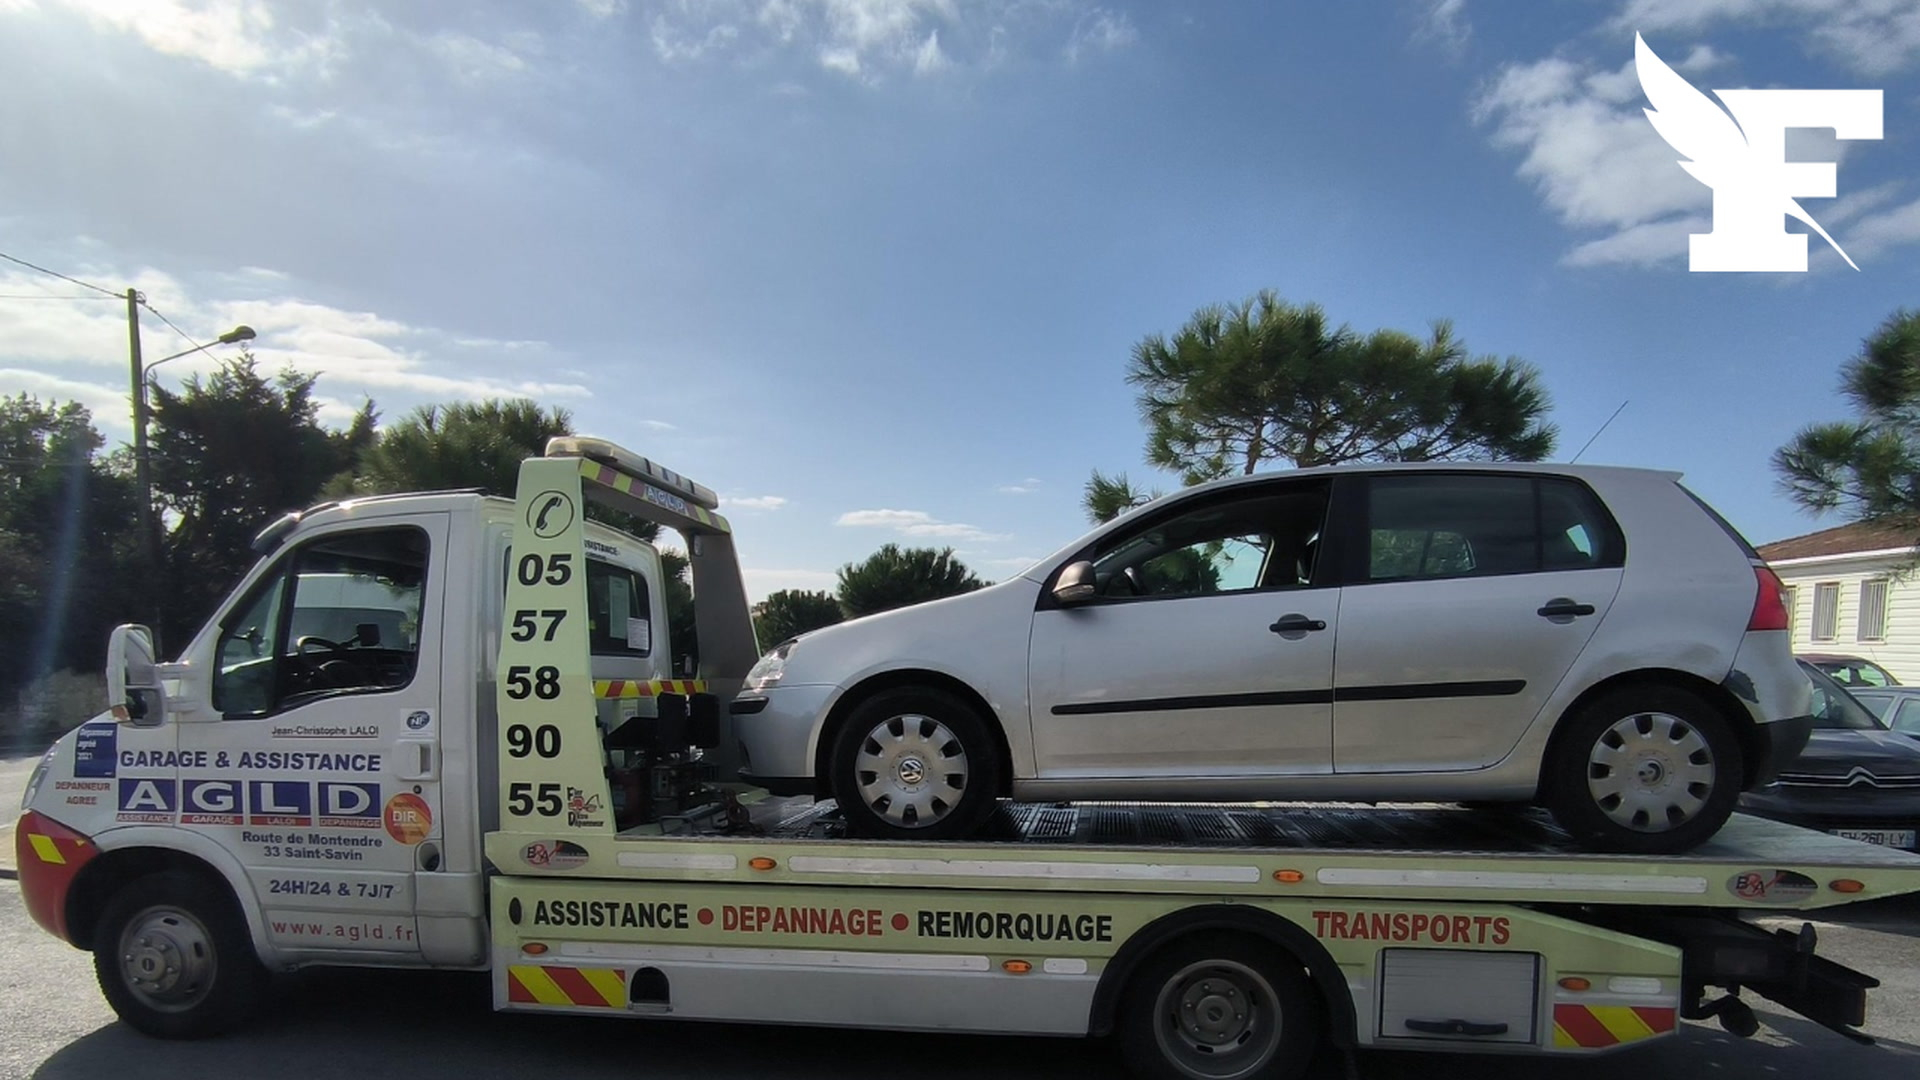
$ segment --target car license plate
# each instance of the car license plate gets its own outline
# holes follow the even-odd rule
[[[1886,846],[1907,849],[1915,849],[1918,830],[1912,829],[1833,829],[1830,833],[1846,838]]]

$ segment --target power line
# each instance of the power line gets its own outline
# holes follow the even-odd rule
[[[0,251],[0,258],[27,268],[109,296],[124,298],[124,294],[99,285],[60,273],[5,253]]]
[[[0,300],[61,300],[65,301],[110,299],[117,300],[124,299],[122,295],[99,296],[83,294],[0,294]]]
[[[158,318],[167,326],[190,344],[197,350],[203,350],[210,347],[198,342],[174,324],[162,313],[153,307],[143,297],[139,299],[140,306]]]

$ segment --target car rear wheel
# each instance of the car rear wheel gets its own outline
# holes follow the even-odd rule
[[[1636,854],[1678,854],[1692,849],[1716,833],[1733,812],[1745,776],[1741,748],[1725,717],[1695,694],[1672,686],[1641,685],[1620,688],[1602,695],[1568,719],[1554,741],[1544,774],[1543,797],[1558,822],[1586,846],[1596,850]]]
[[[831,749],[829,781],[852,836],[894,839],[950,839],[973,833],[993,809],[998,781],[998,756],[985,719],[951,694],[929,688],[911,687],[882,691],[857,706],[840,729]]]

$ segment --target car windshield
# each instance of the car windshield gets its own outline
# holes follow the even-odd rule
[[[1803,663],[1801,667],[1814,686],[1813,718],[1815,730],[1888,730],[1882,722],[1832,678],[1811,665]]]

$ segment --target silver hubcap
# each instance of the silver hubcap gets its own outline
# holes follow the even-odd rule
[[[958,738],[945,724],[924,715],[910,714],[892,717],[873,728],[862,742],[854,760],[856,787],[864,803],[890,824],[909,828],[930,826],[952,812],[963,797],[968,775],[967,756]]]
[[[202,1002],[211,989],[215,973],[215,953],[207,929],[188,912],[175,908],[162,906],[147,909],[130,921],[121,936],[119,953],[124,979],[129,989],[148,1006],[164,1012],[182,1012]]]
[[[1626,716],[1607,729],[1596,742],[1589,757],[1588,788],[1597,806],[1615,823],[1635,831],[1659,833],[1675,829],[1699,815],[1715,788],[1716,770],[1711,748],[1700,732],[1680,718],[1665,713],[1649,712]]]
[[[1212,960],[1190,965],[1165,982],[1156,1001],[1156,1038],[1165,1058],[1189,1076],[1206,1080],[1229,1080],[1259,1071],[1273,1056],[1281,1041],[1281,1021],[1271,985],[1257,971],[1232,961]]]

